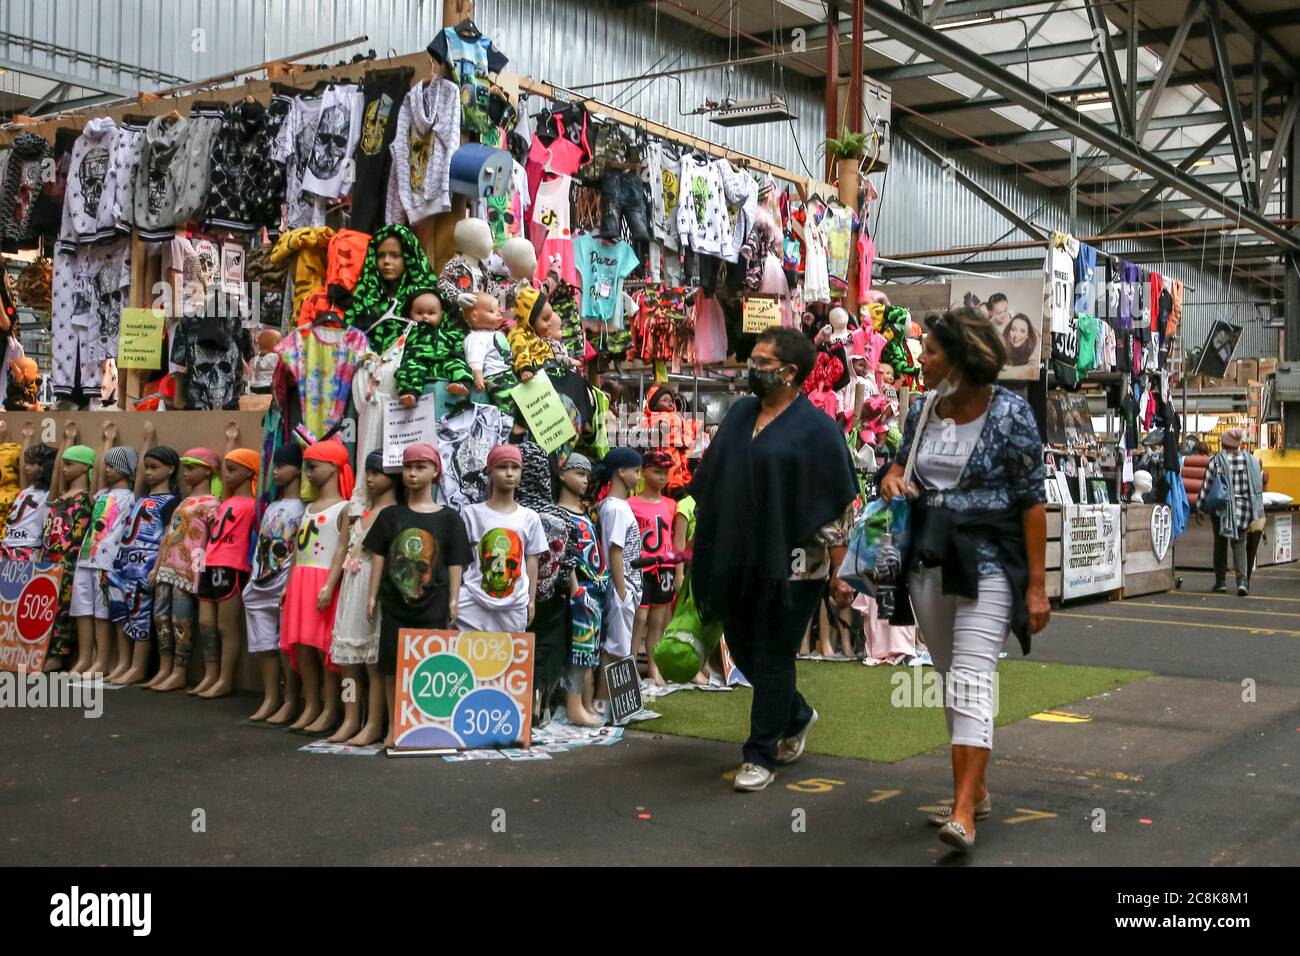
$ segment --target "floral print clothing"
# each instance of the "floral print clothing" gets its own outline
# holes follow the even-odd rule
[[[1023,397],[1000,386],[994,387],[985,422],[956,487],[944,490],[923,489],[926,505],[949,508],[955,511],[1000,511],[1012,508],[1024,510],[1046,502],[1045,482],[1046,478],[1041,442],[1032,409]],[[907,415],[903,438],[895,460],[905,467],[914,443],[925,398],[921,397],[912,403]],[[1006,572],[994,541],[980,538],[977,543],[980,577]],[[942,422],[932,417],[928,427],[942,427]]]
[[[312,326],[296,329],[275,348],[282,361],[292,374],[298,389],[304,425],[315,435],[324,436],[343,419],[350,395],[352,378],[362,356],[370,350],[365,334],[355,328],[332,328]]]
[[[44,561],[58,565],[63,568],[57,612],[48,651],[48,656],[64,656],[72,652],[75,646],[76,629],[70,611],[74,571],[85,535],[90,526],[92,510],[92,500],[89,493],[85,491],[53,499],[44,527]]]

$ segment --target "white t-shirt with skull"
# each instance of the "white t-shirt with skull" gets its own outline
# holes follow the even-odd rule
[[[459,596],[458,625],[461,629],[496,631],[525,631],[530,588],[526,557],[547,553],[549,546],[540,518],[534,510],[519,505],[510,513],[497,512],[485,502],[470,505],[461,512],[471,546],[472,560],[465,570]]]
[[[340,84],[328,88],[321,98],[321,110],[317,124],[314,143],[307,156],[302,181],[302,189],[321,197],[335,199],[350,194],[354,178],[351,159],[361,133],[364,96],[360,88],[352,84]]]

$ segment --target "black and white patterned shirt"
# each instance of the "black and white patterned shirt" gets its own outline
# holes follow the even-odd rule
[[[1237,529],[1245,529],[1252,519],[1251,493],[1247,458],[1249,453],[1242,451],[1225,451],[1212,457],[1206,471],[1205,481],[1208,485],[1216,474],[1224,473],[1232,494],[1233,518],[1233,527]],[[1226,463],[1227,472],[1222,470]]]

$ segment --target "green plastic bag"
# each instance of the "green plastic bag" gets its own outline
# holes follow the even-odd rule
[[[708,626],[704,625],[697,611],[690,588],[690,581],[688,577],[679,595],[675,612],[654,650],[654,661],[661,674],[666,680],[676,683],[687,683],[697,675],[720,641],[723,629],[720,621]]]

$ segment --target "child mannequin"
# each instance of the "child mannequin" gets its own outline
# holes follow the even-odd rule
[[[403,310],[404,317],[413,324],[405,336],[404,349],[395,376],[395,385],[403,407],[412,408],[428,385],[440,378],[449,379],[448,392],[461,398],[469,394],[469,381],[461,362],[449,363],[443,360],[440,354],[440,331],[444,316],[442,304],[437,294],[429,290],[416,290],[407,301]]]
[[[7,560],[30,561],[36,560],[41,547],[44,524],[50,508],[51,483],[58,450],[50,445],[29,443],[34,429],[30,424],[23,427],[24,447],[21,463],[23,487],[14,502],[5,523],[3,542],[0,542],[0,559]]]
[[[104,574],[112,568],[135,496],[132,489],[140,454],[134,449],[115,445],[118,432],[116,423],[108,422],[103,427],[103,465],[99,479],[100,489],[95,496],[90,526],[83,540],[74,577],[71,612],[77,620],[80,665],[83,660],[87,662],[79,672],[108,674],[113,648],[113,629],[109,617]]]
[[[576,369],[577,363],[567,354],[562,339],[562,319],[541,293],[528,287],[517,294],[515,310],[516,322],[509,335],[515,372],[521,382],[527,382],[538,372],[550,365]]]
[[[368,745],[382,736],[386,696],[378,667],[380,621],[368,619],[368,602],[371,589],[372,561],[363,544],[379,515],[397,501],[395,479],[384,472],[382,451],[371,452],[365,461],[366,507],[359,509],[353,504],[330,653],[331,660],[342,667],[345,684],[352,691],[343,695],[344,720],[338,730],[329,738],[330,742]],[[362,734],[362,704],[359,692],[363,675],[367,678],[369,718]]]
[[[185,688],[197,623],[197,582],[219,504],[216,494],[221,490],[217,474],[221,462],[215,451],[198,446],[181,455],[181,483],[186,497],[174,509],[151,576],[154,593],[154,623],[158,638],[160,665],[158,673],[145,686],[150,689],[166,692]],[[216,664],[220,645],[214,641],[200,644],[204,662]]]
[[[63,568],[57,612],[45,665],[46,670],[61,668],[76,644],[80,653],[77,625],[71,615],[71,602],[77,557],[90,522],[92,503],[88,488],[96,455],[89,446],[76,444],[77,427],[69,421],[65,429],[62,449],[56,457],[51,488],[51,500],[42,535],[42,559]],[[72,669],[74,673],[82,673],[90,665],[91,657],[88,646],[84,657],[79,653]]]
[[[457,625],[461,630],[520,632],[525,630],[535,616],[539,556],[548,550],[547,539],[537,512],[516,503],[515,493],[522,476],[522,458],[519,448],[513,445],[498,445],[489,452],[486,468],[489,478],[489,496],[486,502],[469,505],[461,514],[473,549],[472,559],[465,572],[459,596]]]
[[[631,656],[635,617],[642,596],[642,575],[634,565],[641,553],[641,536],[634,513],[626,500],[641,480],[642,456],[631,447],[612,448],[601,463],[602,484],[608,485],[608,494],[597,510],[602,545],[608,560],[612,585],[609,589],[605,607],[606,623],[601,652],[602,665]],[[602,686],[601,697],[608,699],[608,689]]]
[[[560,475],[559,506],[568,513],[574,527],[569,542],[574,564],[569,583],[571,648],[569,666],[565,679],[567,717],[569,722],[581,726],[599,726],[603,722],[592,705],[594,669],[599,662],[600,639],[604,605],[609,587],[609,574],[604,551],[586,501],[591,465],[584,455],[573,453],[566,461]]]
[[[274,351],[281,339],[281,333],[274,329],[265,329],[258,333],[256,340],[257,354],[253,362],[252,374],[249,384],[251,394],[268,395],[272,394],[274,372],[280,356]]]
[[[252,573],[242,595],[249,655],[256,655],[263,688],[262,704],[249,718],[252,722],[266,720],[281,709],[280,605],[295,556],[298,530],[305,506],[301,498],[302,449],[295,441],[277,448],[273,456],[272,480],[280,498],[271,503],[263,515],[254,552]],[[296,713],[299,690],[297,674],[286,665],[283,669],[287,696],[292,702],[290,710]]]
[[[382,509],[364,540],[365,550],[371,553],[371,572],[366,619],[380,624],[378,671],[382,675],[385,698],[379,707],[373,698],[366,725],[352,740],[356,745],[373,742],[372,734],[382,730],[384,716],[390,712],[394,702],[399,630],[405,627],[445,629],[455,624],[462,573],[472,559],[465,526],[458,512],[435,503],[432,489],[443,473],[442,459],[436,449],[426,444],[413,444],[404,449],[402,481],[407,501]],[[385,740],[386,748],[394,745],[391,725]]]
[[[353,492],[353,477],[345,447],[339,441],[329,440],[310,446],[303,454],[308,481],[317,492],[317,499],[305,509],[299,529],[295,562],[284,596],[280,648],[288,653],[290,665],[299,672],[305,708],[289,729],[318,735],[336,725],[339,715],[339,681],[337,668],[328,656],[342,570],[349,519],[346,505]],[[269,722],[280,723],[278,712]]]
[[[170,446],[146,448],[137,477],[137,492],[143,493],[135,502],[112,570],[107,572],[109,614],[117,629],[118,666],[107,679],[111,683],[136,684],[145,680],[150,660],[153,607],[153,588],[148,584],[167,527],[176,506],[180,457]],[[146,422],[144,430],[146,446],[154,440],[153,422]]]
[[[484,291],[462,296],[462,310],[470,329],[465,341],[466,358],[474,379],[474,387],[477,392],[486,392],[492,405],[512,413],[514,406],[508,392],[519,383],[511,364],[513,359],[510,345],[505,334],[501,332],[503,321],[500,305],[495,297]]]
[[[676,511],[676,501],[663,495],[672,459],[666,452],[655,448],[644,455],[642,475],[643,491],[628,500],[642,535],[642,558],[668,556],[672,553],[672,529]],[[664,686],[665,682],[654,661],[653,652],[671,615],[676,596],[673,564],[666,563],[646,564],[642,570],[643,596],[636,614],[632,643],[632,654],[636,655],[644,641],[648,677],[658,686]]]
[[[206,646],[220,645],[220,661],[205,656],[205,673],[202,682],[187,693],[207,700],[229,695],[234,690],[234,676],[243,642],[242,630],[244,622],[242,594],[252,572],[249,556],[257,501],[253,496],[260,467],[260,455],[251,449],[237,448],[227,453],[221,469],[226,496],[217,510],[214,526],[204,554],[204,566],[198,581],[197,594],[200,600],[198,622],[200,637]]]

